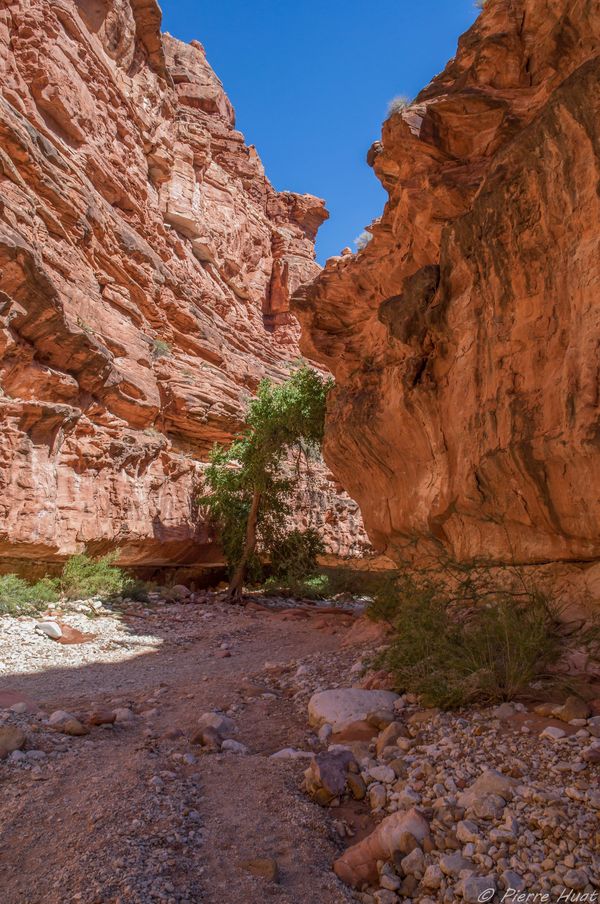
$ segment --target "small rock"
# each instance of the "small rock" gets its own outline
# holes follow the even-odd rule
[[[115,712],[107,709],[100,709],[102,710],[97,710],[91,713],[88,718],[88,723],[93,726],[108,725],[114,724],[116,717]]]
[[[374,784],[369,789],[369,803],[372,810],[380,810],[387,804],[387,792],[385,786],[381,784]]]
[[[513,889],[517,892],[521,892],[525,890],[526,886],[525,880],[517,873],[511,870],[506,870],[501,877],[501,883],[506,890]]]
[[[435,890],[439,889],[443,879],[443,874],[440,868],[437,864],[432,864],[426,868],[422,881],[422,885],[429,890]]]
[[[215,730],[221,738],[228,738],[235,734],[236,729],[234,721],[227,716],[214,712],[206,712],[198,719],[198,724],[201,729],[210,728]]]
[[[209,750],[218,751],[221,749],[222,739],[218,732],[214,728],[206,727],[195,732],[190,739],[190,743],[194,745],[199,745],[205,747]]]
[[[395,745],[399,737],[408,738],[408,731],[402,723],[396,722],[392,722],[378,735],[376,742],[376,752],[378,757],[380,757],[384,749],[388,746]]]
[[[587,720],[587,730],[593,737],[600,738],[600,716],[593,716]]]
[[[463,898],[466,904],[478,904],[478,902],[494,900],[493,899],[496,888],[496,881],[494,876],[470,876],[462,881],[462,888]]]
[[[582,869],[569,869],[563,876],[563,881],[565,886],[570,889],[577,890],[584,889],[588,882],[587,873]]]
[[[132,710],[128,708],[118,708],[114,710],[115,720],[115,724],[122,724],[129,723],[135,721],[135,716]]]
[[[377,904],[396,904],[399,900],[398,896],[392,891],[387,889],[380,889],[374,893],[374,899]]]
[[[0,729],[0,759],[17,750],[19,750],[26,744],[26,735],[20,728],[9,726],[2,726]]]
[[[563,705],[554,709],[553,714],[555,718],[568,723],[572,720],[579,719],[586,719],[590,714],[590,707],[582,698],[575,696],[569,696]]]
[[[463,820],[458,823],[456,829],[456,835],[459,841],[464,844],[472,842],[476,842],[480,840],[480,836],[478,826],[473,822],[469,820]]]
[[[60,626],[55,621],[40,621],[35,626],[35,630],[39,633],[41,633],[53,639],[58,639],[63,636],[63,632]]]
[[[453,853],[444,855],[440,858],[439,863],[440,868],[445,875],[457,878],[462,870],[473,870],[474,865],[471,861],[464,858],[460,852]]]
[[[347,784],[350,791],[355,800],[362,800],[366,795],[366,784],[360,775],[349,772],[347,776]]]
[[[420,847],[415,847],[411,852],[401,860],[401,865],[402,869],[406,875],[413,875],[420,878],[424,875],[425,869],[425,862],[424,855]]]
[[[285,748],[270,755],[269,759],[291,759],[295,760],[302,759],[311,759],[315,756],[312,752],[290,748]]]
[[[327,744],[332,734],[333,730],[332,726],[328,723],[324,723],[319,729],[318,734],[319,739],[323,744]]]
[[[277,861],[273,859],[261,858],[243,861],[239,864],[244,870],[255,876],[275,883],[279,883],[279,871]]]
[[[385,765],[373,766],[368,770],[368,774],[371,779],[377,782],[381,782],[385,784],[392,784],[396,779],[396,775],[394,771],[391,767]]]
[[[247,746],[240,742],[233,739],[225,739],[222,744],[221,749],[238,755],[246,755],[249,751]]]
[[[548,726],[541,732],[540,737],[543,738],[548,739],[555,742],[560,740],[565,737],[566,733],[565,730],[555,726]]]

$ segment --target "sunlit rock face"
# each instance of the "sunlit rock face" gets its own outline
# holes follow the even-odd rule
[[[369,534],[378,547],[399,558],[444,552],[463,560],[485,557],[501,563],[591,560],[600,556],[600,411],[599,407],[600,285],[600,103],[599,78],[600,7],[595,0],[489,0],[476,24],[460,39],[456,57],[407,108],[389,118],[367,158],[390,196],[365,251],[331,260],[311,286],[298,292],[295,307],[303,325],[303,350],[333,370],[338,384],[330,406],[325,455],[330,468],[361,506]]]
[[[153,0],[6,0],[0,10],[0,297],[0,556],[54,560],[85,548],[94,553],[120,545],[124,562],[212,561],[219,557],[195,506],[201,473],[199,463],[215,441],[227,441],[241,426],[245,404],[263,376],[281,379],[298,355],[298,322],[289,312],[290,293],[318,272],[313,245],[317,229],[327,215],[320,199],[273,190],[256,152],[236,129],[233,110],[199,43],[186,45],[160,32],[160,9]],[[341,505],[346,521],[341,533],[330,529],[333,551],[345,553],[361,532],[355,505],[344,502],[323,472],[325,507]]]

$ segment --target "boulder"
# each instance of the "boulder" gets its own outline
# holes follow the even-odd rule
[[[357,688],[342,688],[318,692],[311,697],[308,706],[309,723],[316,728],[327,722],[332,725],[334,732],[343,730],[344,724],[361,721],[366,721],[369,714],[377,710],[388,710],[393,708],[394,702],[398,699],[398,695],[390,691],[374,690],[368,690]]]

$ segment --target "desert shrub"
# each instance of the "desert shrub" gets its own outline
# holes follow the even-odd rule
[[[400,112],[410,105],[410,99],[403,95],[397,95],[388,102],[387,109],[387,115],[389,117]]]
[[[321,535],[315,529],[309,528],[304,531],[295,529],[284,535],[271,552],[271,563],[273,575],[277,577],[286,576],[293,578],[304,578],[313,574],[316,569],[318,556],[324,554],[325,548]]]
[[[48,603],[55,602],[58,598],[58,582],[47,577],[35,583],[31,584],[14,574],[0,576],[0,614],[16,615],[21,614],[31,614],[44,610]]]
[[[117,551],[96,559],[83,554],[71,557],[65,564],[60,580],[60,590],[69,599],[83,599],[95,596],[109,597],[122,593],[127,587],[128,579],[122,570],[113,565],[118,555]]]
[[[172,352],[172,348],[170,344],[164,340],[160,339],[155,339],[152,344],[152,358],[157,359],[164,357],[169,357]]]
[[[371,610],[373,616],[387,621],[393,626],[393,639],[379,662],[393,672],[398,690],[420,694],[425,704],[447,708],[477,703],[487,704],[511,699],[548,671],[560,653],[560,635],[556,609],[543,594],[519,581],[516,587],[496,583],[490,571],[461,569],[452,572],[451,579],[405,572],[398,575],[377,595]]]
[[[365,230],[359,234],[359,235],[354,241],[355,246],[358,251],[364,250],[372,239],[373,235]]]

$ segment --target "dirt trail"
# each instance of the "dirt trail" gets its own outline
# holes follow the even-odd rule
[[[336,880],[329,867],[340,846],[331,827],[331,815],[308,800],[299,789],[304,764],[300,761],[273,761],[268,755],[286,746],[309,748],[305,700],[315,688],[344,682],[357,653],[340,649],[339,619],[331,618],[331,627],[319,630],[322,621],[212,606],[212,617],[198,621],[198,613],[210,607],[178,606],[154,617],[152,631],[161,630],[165,642],[154,652],[111,663],[90,661],[76,668],[60,667],[29,674],[3,675],[0,685],[31,696],[45,714],[61,708],[82,716],[97,706],[131,706],[138,714],[130,725],[93,729],[87,737],[73,738],[50,733],[32,713],[24,716],[29,748],[47,749],[36,765],[0,763],[0,883],[2,904],[146,904],[156,901],[260,904],[271,897],[285,904],[331,904],[353,900],[348,891]],[[237,739],[249,748],[248,755],[202,753],[187,740],[202,712],[216,708],[233,710]],[[278,884],[250,875],[240,863],[252,858],[275,858],[281,871]],[[265,669],[265,662],[276,660],[287,667]]]

